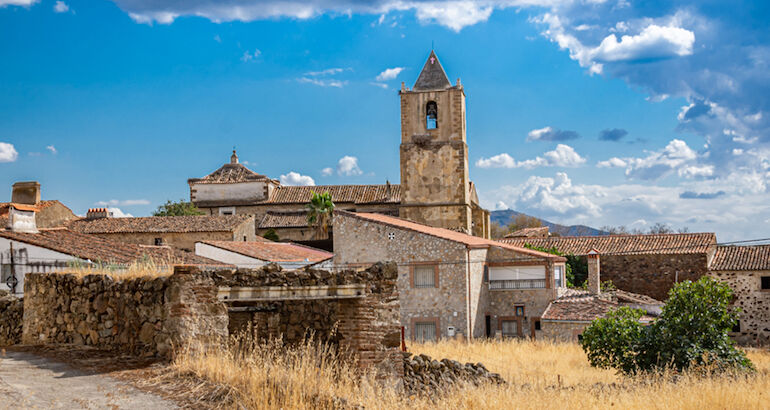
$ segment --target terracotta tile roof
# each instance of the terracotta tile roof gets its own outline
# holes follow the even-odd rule
[[[586,291],[576,290],[570,290],[561,297],[551,302],[541,316],[541,320],[584,321],[590,321],[604,316],[611,310],[624,306],[646,309],[648,313],[643,316],[641,321],[646,322],[653,321],[658,314],[663,303],[649,297],[620,290],[605,292],[599,296],[590,294]]]
[[[252,171],[240,163],[227,163],[212,173],[202,178],[194,178],[188,179],[188,183],[213,184],[239,183],[243,182],[266,181],[270,181],[270,178]]]
[[[65,229],[48,229],[35,234],[0,230],[0,237],[48,249],[75,257],[80,259],[106,263],[129,264],[146,255],[150,257],[158,264],[189,264],[211,266],[225,266],[223,263],[168,247],[145,246],[114,241],[87,234],[75,232]]]
[[[601,254],[647,254],[651,253],[676,254],[706,253],[710,247],[716,245],[716,237],[714,233],[685,233],[681,234],[650,234],[628,235],[589,236],[567,237],[531,238],[504,238],[499,241],[519,246],[529,244],[539,247],[548,248],[555,247],[560,251],[566,254],[583,255],[587,254],[592,248],[596,248]]]
[[[325,251],[297,244],[291,243],[264,241],[250,242],[224,241],[201,241],[203,243],[264,261],[279,262],[299,262],[308,261],[313,263],[323,261],[332,258],[333,254]]]
[[[70,223],[69,228],[74,231],[91,234],[108,233],[135,233],[139,232],[158,233],[178,232],[182,233],[197,232],[228,232],[236,229],[254,217],[247,215],[233,215],[203,216],[179,216],[145,217],[87,219],[81,219]]]
[[[33,210],[40,211],[53,205],[61,203],[57,200],[42,200],[37,205],[19,204],[15,204],[11,202],[0,202],[0,216],[8,214],[10,205],[15,205],[18,209],[22,209],[18,207],[26,208],[30,207],[35,209]]]
[[[520,238],[524,237],[529,238],[547,238],[549,235],[549,227],[533,227],[531,228],[525,228],[515,231],[504,236],[504,238]]]
[[[711,270],[737,271],[754,270],[770,270],[770,245],[757,245],[753,246],[718,246],[710,267]]]
[[[331,194],[333,202],[338,203],[372,204],[379,203],[400,203],[401,197],[401,192],[400,185],[394,185],[339,185],[317,186],[281,186],[275,189],[268,200],[261,203],[276,203],[287,204],[308,203],[312,195],[311,191],[321,193],[328,191]]]
[[[511,250],[531,256],[542,258],[551,259],[555,261],[564,261],[566,258],[509,244],[474,236],[459,232],[447,229],[428,226],[403,219],[387,215],[371,213],[356,213],[344,211],[335,211],[335,217],[338,215],[358,218],[367,221],[384,224],[429,235],[432,236],[463,244],[470,248],[482,248],[497,247]]]
[[[307,212],[303,211],[289,212],[280,212],[268,211],[259,223],[259,229],[282,228],[308,228],[307,217]]]

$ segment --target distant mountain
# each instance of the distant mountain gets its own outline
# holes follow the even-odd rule
[[[539,218],[536,218],[541,221],[542,225],[548,227],[550,232],[557,233],[562,236],[589,236],[606,235],[610,233],[598,229],[583,225],[577,225],[567,226],[550,222]],[[490,216],[491,221],[497,223],[502,226],[506,226],[511,222],[513,217],[526,214],[511,210],[498,210],[496,211],[491,211]]]

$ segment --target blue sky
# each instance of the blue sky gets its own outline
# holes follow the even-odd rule
[[[563,223],[628,226],[642,229],[658,221],[693,231],[715,231],[721,241],[770,236],[770,195],[770,31],[765,27],[770,11],[763,2],[679,1],[660,3],[623,0],[408,1],[139,0],[94,1],[0,0],[0,187],[21,180],[40,180],[45,198],[60,199],[81,215],[89,207],[107,205],[131,215],[146,215],[167,199],[188,198],[187,178],[203,176],[227,161],[233,145],[249,168],[291,184],[367,184],[399,181],[399,90],[402,80],[411,87],[433,44],[451,80],[460,77],[466,90],[470,172],[488,209],[513,209]]]

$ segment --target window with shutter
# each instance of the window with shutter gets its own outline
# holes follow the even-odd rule
[[[413,282],[415,288],[432,288],[436,287],[436,265],[421,265],[413,267]]]
[[[437,331],[435,322],[415,322],[415,340],[419,342],[436,341],[436,335]]]

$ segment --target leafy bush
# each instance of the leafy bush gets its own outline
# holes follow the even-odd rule
[[[158,207],[156,211],[153,212],[153,216],[176,216],[199,215],[204,215],[205,213],[196,207],[192,202],[188,202],[181,199],[177,202],[173,202],[169,200],[164,204]]]
[[[584,331],[581,345],[593,367],[614,368],[626,374],[669,368],[679,371],[693,367],[699,368],[704,367],[717,371],[734,370],[754,370],[753,365],[742,350],[736,348],[728,333],[736,322],[736,314],[728,309],[732,296],[732,291],[727,285],[708,277],[704,277],[696,282],[686,281],[675,285],[669,293],[669,297],[660,317],[649,326],[642,325],[639,320],[645,312],[628,308],[623,308],[610,312],[606,317],[594,320]]]

